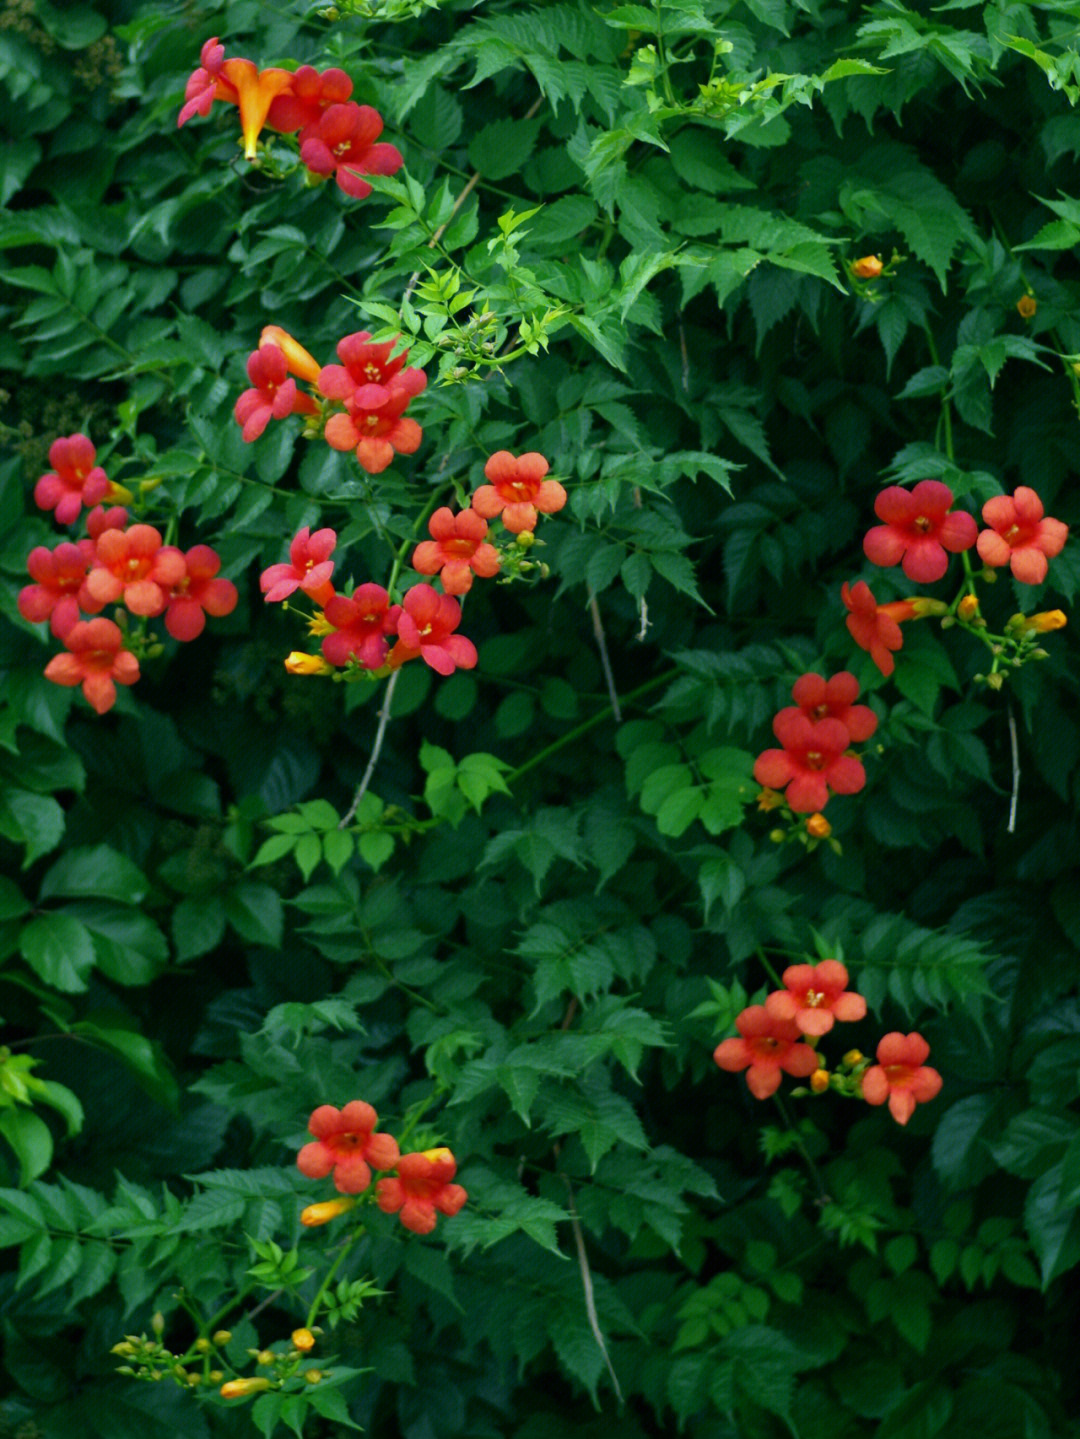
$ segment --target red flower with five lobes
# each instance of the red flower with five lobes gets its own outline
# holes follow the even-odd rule
[[[32,549],[27,559],[27,569],[35,583],[20,590],[17,601],[18,609],[23,618],[33,623],[49,619],[51,632],[61,639],[80,618],[79,592],[89,567],[90,558],[78,544],[63,541],[52,552],[42,545]]]
[[[813,966],[806,964],[788,966],[781,976],[785,989],[770,994],[765,1001],[765,1009],[771,1017],[784,1021],[792,1020],[804,1035],[820,1036],[832,1030],[835,1020],[856,1021],[866,1017],[866,1000],[855,992],[847,991],[848,973],[845,967],[836,960],[829,959]]]
[[[276,345],[262,344],[249,356],[246,367],[252,386],[238,397],[234,409],[234,417],[241,426],[244,441],[250,443],[262,435],[271,418],[280,419],[294,413],[314,414],[318,412],[318,405],[309,395],[297,389],[295,380],[289,377],[286,357]]]
[[[506,529],[515,534],[534,530],[539,513],[550,514],[561,510],[566,502],[566,491],[558,481],[544,479],[550,466],[544,456],[536,452],[529,452],[517,457],[506,451],[497,451],[485,464],[485,475],[492,483],[478,488],[472,498],[472,508],[485,519],[500,517]]]
[[[378,408],[387,402],[389,389],[403,387],[410,398],[424,390],[428,381],[423,371],[414,367],[404,368],[409,353],[407,349],[392,358],[393,343],[370,343],[370,332],[362,331],[345,336],[335,348],[342,364],[322,367],[317,381],[319,390],[325,397],[344,402],[351,412]]]
[[[868,706],[853,704],[859,693],[858,681],[850,672],[843,671],[827,680],[815,673],[804,674],[795,683],[791,692],[798,708],[790,707],[779,712],[785,715],[801,713],[811,722],[831,717],[843,724],[852,742],[862,742],[870,738],[877,728],[878,718]]]
[[[923,480],[909,491],[899,486],[891,486],[879,493],[875,502],[875,514],[885,523],[868,531],[864,541],[864,552],[873,563],[887,568],[901,562],[904,573],[915,582],[927,584],[941,579],[948,568],[948,552],[957,553],[968,549],[976,542],[977,526],[973,516],[963,511],[950,512],[954,497],[950,489],[939,481]]]
[[[450,1182],[456,1173],[456,1162],[449,1148],[434,1148],[426,1151],[404,1155],[397,1163],[397,1176],[379,1180],[376,1187],[377,1202],[380,1209],[387,1213],[399,1213],[402,1225],[413,1232],[420,1234],[430,1233],[436,1226],[436,1212],[449,1216],[455,1216],[467,1201],[467,1192],[462,1186]]]
[[[172,585],[166,608],[164,623],[169,634],[178,641],[190,641],[200,635],[205,627],[207,613],[214,617],[228,616],[236,607],[239,598],[236,586],[229,580],[216,577],[221,564],[220,558],[211,547],[200,544],[189,549],[185,557],[186,573]]]
[[[334,627],[334,632],[324,636],[321,647],[324,657],[330,664],[341,667],[354,658],[365,669],[373,670],[381,668],[386,661],[389,648],[388,636],[396,633],[402,607],[390,605],[388,592],[376,583],[366,583],[357,587],[350,598],[336,594],[324,605],[325,620]]]
[[[109,529],[125,530],[129,518],[127,510],[119,505],[106,509],[103,505],[98,505],[87,514],[86,523],[88,538],[77,542],[84,551],[92,560],[95,550],[95,543],[102,533]]]
[[[34,500],[40,509],[54,510],[57,523],[68,525],[75,521],[84,505],[89,509],[105,497],[109,484],[105,471],[95,464],[96,450],[87,436],[80,433],[54,440],[47,453],[53,470],[41,476],[34,487]]]
[[[430,517],[428,526],[432,539],[418,544],[412,559],[412,568],[422,574],[433,575],[439,573],[445,593],[455,595],[467,593],[471,587],[474,573],[481,578],[491,578],[500,571],[500,557],[493,545],[483,542],[488,530],[487,522],[470,507],[455,516],[449,507],[440,507]]]
[[[1019,486],[1012,496],[996,496],[985,502],[982,512],[983,521],[991,527],[978,534],[977,550],[984,563],[995,568],[1009,563],[1015,580],[1029,584],[1041,584],[1047,575],[1047,559],[1060,553],[1068,535],[1068,526],[1058,520],[1044,516],[1044,506],[1038,494],[1029,487]]]
[[[356,1194],[366,1189],[371,1181],[371,1170],[390,1170],[398,1161],[399,1151],[397,1142],[392,1136],[374,1132],[379,1117],[371,1104],[358,1100],[349,1102],[340,1110],[329,1104],[318,1106],[310,1117],[308,1128],[315,1141],[302,1146],[297,1157],[297,1166],[308,1178],[324,1178],[332,1172],[335,1186],[342,1194]]]
[[[301,65],[292,75],[292,86],[272,101],[267,118],[267,126],[282,133],[295,132],[315,123],[329,106],[348,101],[353,89],[353,81],[342,69],[333,67],[321,73],[309,65]]]
[[[98,714],[103,714],[114,705],[116,697],[115,684],[132,685],[139,679],[139,666],[136,657],[123,647],[123,634],[112,620],[97,618],[75,623],[62,638],[68,652],[54,656],[43,671],[47,679],[63,686],[81,685],[84,696]]]
[[[892,1031],[883,1037],[877,1048],[877,1064],[867,1069],[862,1076],[862,1097],[873,1106],[888,1102],[891,1114],[898,1123],[906,1126],[917,1104],[931,1101],[942,1088],[942,1076],[924,1063],[929,1055],[929,1045],[917,1031],[907,1035]]]
[[[187,575],[187,567],[183,554],[175,547],[163,545],[161,534],[153,527],[145,524],[137,524],[126,530],[107,529],[97,538],[94,565],[85,581],[85,592],[98,608],[120,600],[132,614],[154,617],[164,611],[171,588]]]
[[[413,454],[422,443],[422,430],[418,423],[402,415],[411,398],[402,388],[394,387],[387,390],[388,398],[377,408],[333,414],[325,425],[324,435],[331,447],[341,451],[354,450],[359,464],[369,474],[379,474],[391,464],[395,453]]]
[[[857,645],[870,653],[872,659],[885,678],[890,676],[896,667],[892,652],[900,650],[903,641],[898,622],[929,613],[935,613],[940,602],[917,598],[878,604],[865,581],[859,581],[851,588],[846,582],[842,585],[841,597],[849,612],[846,625]],[[939,611],[943,612],[947,607],[941,604]]]
[[[801,711],[787,709],[776,716],[773,722],[774,734],[784,748],[764,751],[755,761],[753,774],[758,783],[775,790],[786,790],[785,799],[795,813],[814,813],[825,808],[830,790],[842,794],[856,793],[864,787],[867,778],[861,762],[845,754],[850,744],[850,736],[844,725],[834,718],[811,722]]]
[[[398,642],[389,654],[389,663],[396,668],[418,656],[439,674],[449,675],[457,668],[470,669],[476,666],[478,656],[474,644],[465,637],[454,633],[461,618],[460,603],[450,595],[438,593],[431,585],[420,583],[406,592],[397,621]]]
[[[315,122],[306,126],[299,136],[301,160],[311,172],[324,176],[335,175],[338,187],[353,198],[366,198],[373,188],[362,178],[364,174],[393,175],[404,165],[404,158],[396,147],[388,143],[376,143],[384,125],[382,117],[370,106],[351,103],[330,105]]]
[[[311,533],[306,525],[296,534],[290,545],[290,562],[270,566],[260,575],[260,587],[267,602],[280,602],[299,589],[312,598],[316,605],[323,606],[334,596],[330,580],[335,564],[329,557],[336,546],[337,534],[332,528],[324,528]]]
[[[782,1071],[796,1077],[807,1077],[819,1066],[818,1055],[803,1041],[803,1033],[792,1020],[783,1020],[769,1014],[764,1006],[754,1005],[743,1010],[734,1021],[741,1037],[724,1040],[714,1051],[714,1061],[720,1068],[732,1073],[747,1069],[747,1085],[757,1099],[766,1099],[779,1088]]]

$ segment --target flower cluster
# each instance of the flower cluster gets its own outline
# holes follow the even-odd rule
[[[308,1127],[315,1140],[301,1148],[296,1161],[300,1171],[310,1178],[324,1178],[332,1174],[335,1186],[346,1198],[309,1205],[300,1216],[305,1226],[316,1227],[348,1211],[371,1185],[372,1169],[397,1171],[392,1176],[378,1180],[370,1197],[384,1213],[399,1214],[403,1227],[422,1235],[435,1229],[437,1214],[455,1216],[468,1199],[465,1189],[453,1182],[457,1164],[450,1150],[442,1147],[400,1155],[396,1139],[376,1131],[377,1113],[368,1103],[359,1100],[348,1103],[340,1110],[330,1105],[321,1105],[312,1113]]]
[[[252,61],[242,58],[226,59],[224,49],[215,36],[202,46],[199,66],[189,78],[185,88],[185,102],[178,115],[178,127],[197,115],[208,116],[215,99],[238,106],[246,160],[257,159],[259,135],[265,127],[284,134],[296,134],[300,160],[310,174],[324,179],[334,176],[340,189],[352,198],[366,198],[372,190],[364,175],[393,175],[405,164],[397,147],[379,140],[384,120],[372,107],[351,102],[352,81],[344,71],[334,67],[321,72],[306,64],[292,72],[278,68],[259,69]]]
[[[27,556],[27,567],[32,583],[21,590],[16,601],[21,615],[32,624],[48,621],[51,633],[65,645],[65,652],[54,657],[43,671],[50,681],[65,686],[78,686],[99,715],[115,705],[117,684],[130,686],[140,678],[139,658],[158,651],[144,621],[162,616],[166,631],[177,641],[195,640],[205,628],[206,615],[225,616],[237,606],[238,594],[233,582],[217,577],[221,558],[207,545],[197,544],[186,552],[165,543],[160,531],[147,523],[130,524],[126,508],[105,508],[96,501],[129,494],[111,483],[96,462],[96,450],[87,436],[79,434],[55,440],[48,454],[55,469],[39,478],[33,494],[40,508],[53,509],[61,523],[72,524],[87,505],[86,537],[59,543],[54,549],[36,545]],[[109,605],[117,605],[116,620],[96,617]]]
[[[779,1089],[782,1073],[810,1080],[809,1092],[819,1094],[830,1090],[880,1106],[887,1101],[893,1118],[903,1126],[908,1122],[917,1104],[932,1100],[942,1088],[941,1074],[925,1065],[930,1048],[920,1034],[888,1033],[877,1046],[877,1064],[870,1064],[857,1049],[845,1053],[838,1071],[830,1073],[816,1047],[819,1039],[830,1032],[837,1021],[854,1022],[866,1017],[866,1000],[847,988],[849,977],[845,966],[833,958],[815,964],[790,965],[781,976],[783,988],[768,994],[764,1004],[747,1006],[735,1019],[738,1036],[722,1041],[714,1052],[714,1062],[726,1072],[746,1071],[748,1088],[757,1099],[767,1099]]]
[[[770,791],[782,792],[792,812],[818,815],[825,807],[831,793],[854,794],[863,788],[867,778],[862,763],[850,753],[850,745],[870,739],[877,726],[877,717],[867,706],[854,704],[860,690],[854,675],[844,671],[826,680],[815,672],[802,675],[791,690],[795,705],[780,710],[773,720],[773,731],[782,748],[768,749],[758,756],[753,771],[755,779]]]
[[[420,575],[439,576],[442,592],[424,581],[409,587],[397,604],[382,586],[369,582],[356,586],[349,595],[337,593],[332,580],[337,535],[332,529],[300,530],[290,544],[289,562],[272,565],[263,572],[260,583],[266,601],[285,601],[299,589],[319,608],[311,621],[311,632],[322,637],[320,656],[293,651],[285,661],[288,672],[300,675],[326,675],[338,670],[379,678],[418,658],[442,676],[475,667],[478,657],[473,642],[457,632],[462,612],[458,596],[468,593],[476,576],[490,579],[502,571],[504,556],[488,539],[488,518],[501,517],[504,526],[516,536],[512,560],[518,573],[531,566],[521,558],[523,535],[531,542],[538,515],[557,512],[566,502],[566,492],[560,483],[545,478],[549,465],[541,454],[530,453],[517,457],[502,450],[488,460],[484,473],[491,483],[478,487],[471,505],[456,515],[447,505],[436,509],[427,523],[431,539],[416,545],[411,564]],[[327,387],[345,390],[347,367],[326,367],[341,373],[327,382]],[[385,388],[377,379],[360,388],[370,391]],[[390,346],[365,346],[369,350],[389,350]],[[385,376],[392,386],[397,370]]]
[[[422,442],[422,428],[404,413],[412,399],[426,388],[426,376],[418,368],[405,368],[408,350],[392,358],[392,343],[372,344],[369,331],[347,335],[335,347],[341,364],[323,366],[287,332],[277,326],[267,326],[261,334],[259,348],[248,357],[247,371],[251,386],[238,397],[233,414],[247,443],[260,437],[271,420],[294,414],[309,415],[312,434],[320,429],[331,448],[353,452],[367,474],[379,474],[390,465],[396,453],[413,454]],[[314,387],[315,394],[297,387],[297,378]]]

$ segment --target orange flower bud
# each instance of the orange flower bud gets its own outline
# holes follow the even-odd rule
[[[979,600],[974,594],[967,594],[960,601],[957,612],[959,619],[969,621],[977,616],[979,612]]]
[[[261,332],[258,345],[272,344],[282,351],[290,373],[312,384],[317,382],[321,369],[318,361],[285,330],[275,325],[267,325]]]
[[[333,666],[321,656],[313,655],[302,652],[291,652],[284,661],[284,665],[288,673],[295,675],[312,676],[329,674],[333,672]]]
[[[860,258],[851,263],[850,268],[852,275],[859,279],[872,279],[878,277],[882,272],[883,266],[879,256],[869,255]]]
[[[1059,609],[1046,612],[1040,612],[1024,618],[1023,628],[1029,632],[1044,633],[1060,629],[1066,626],[1067,620],[1065,613]]]
[[[220,1394],[227,1399],[244,1397],[270,1389],[272,1385],[272,1381],[266,1378],[247,1377],[228,1381],[221,1385]]]
[[[818,812],[809,816],[806,821],[806,832],[815,839],[826,839],[832,832],[832,826],[822,813]]]
[[[813,1093],[818,1094],[823,1092],[829,1088],[829,1073],[824,1069],[817,1069],[810,1075],[810,1087]]]
[[[307,1206],[301,1213],[300,1218],[301,1223],[309,1227],[316,1227],[322,1225],[347,1212],[355,1206],[356,1200],[350,1196],[341,1197]]]
[[[1030,295],[1024,295],[1017,301],[1016,308],[1021,317],[1028,319],[1035,315],[1037,308],[1037,302],[1034,296]]]
[[[291,1341],[294,1347],[303,1352],[310,1351],[315,1345],[315,1335],[304,1326],[293,1331],[291,1335]]]

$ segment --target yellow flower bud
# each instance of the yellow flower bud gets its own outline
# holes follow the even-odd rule
[[[1016,302],[1016,308],[1021,317],[1027,319],[1032,317],[1036,313],[1037,307],[1037,302],[1034,296],[1030,295],[1024,295]]]
[[[946,614],[949,606],[943,601],[923,596],[914,596],[904,602],[911,606],[914,618]]]
[[[882,272],[883,266],[879,257],[875,255],[869,255],[860,258],[851,263],[850,267],[852,275],[859,279],[872,279],[878,277]]]
[[[163,1334],[165,1327],[165,1319],[163,1314],[159,1311],[154,1313],[151,1320],[151,1328],[155,1334],[159,1337]]]
[[[432,1163],[439,1163],[447,1161],[453,1161],[453,1155],[450,1149],[446,1147],[437,1147],[422,1151],[425,1158]]]
[[[129,504],[133,502],[134,496],[131,490],[117,482],[109,481],[104,497],[104,502],[111,504]]]
[[[252,1394],[264,1391],[273,1387],[271,1381],[266,1378],[246,1377],[228,1381],[221,1385],[220,1394],[226,1399],[247,1397]]]
[[[291,652],[283,663],[287,672],[294,675],[312,676],[332,673],[334,667],[322,657],[301,652]]]
[[[306,1381],[311,1384],[316,1384],[322,1381],[323,1377],[322,1371],[316,1369],[312,1369],[305,1372],[304,1377]]]
[[[316,1342],[314,1334],[304,1326],[293,1331],[291,1335],[291,1342],[298,1351],[309,1351],[314,1347]]]
[[[139,482],[139,491],[144,494],[148,493],[159,486],[162,482],[163,477],[158,476],[147,478]]]
[[[277,1357],[273,1351],[264,1350],[258,1352],[255,1357],[258,1365],[265,1367],[273,1366]]]
[[[194,1346],[195,1350],[201,1353],[205,1353],[211,1349],[212,1345],[210,1340],[204,1337],[200,1337],[194,1341]]]
[[[849,1068],[853,1068],[862,1061],[864,1055],[857,1049],[852,1049],[844,1054],[842,1058],[842,1063]]]
[[[967,594],[960,601],[957,612],[959,619],[969,622],[979,614],[979,600],[974,594]]]
[[[215,1383],[220,1383],[224,1377],[224,1373],[219,1369],[214,1369],[209,1371],[207,1377],[210,1382]]]
[[[816,812],[808,817],[805,825],[807,833],[813,838],[820,839],[828,838],[832,831],[832,826],[822,813]]]
[[[212,1343],[217,1346],[223,1346],[229,1343],[232,1338],[232,1331],[225,1329],[221,1329],[213,1333],[212,1338]]]
[[[1023,627],[1026,631],[1037,633],[1045,633],[1063,628],[1067,623],[1067,618],[1064,612],[1059,609],[1046,612],[1040,612],[1024,618]]]
[[[316,1227],[324,1224],[347,1212],[356,1205],[356,1200],[350,1196],[343,1196],[339,1198],[310,1205],[301,1212],[300,1220],[303,1225],[310,1227]]]
[[[823,1069],[818,1069],[811,1074],[810,1079],[810,1087],[813,1093],[820,1094],[829,1088],[829,1074],[827,1070]]]

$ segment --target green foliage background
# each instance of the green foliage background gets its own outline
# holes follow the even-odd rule
[[[344,1420],[408,1438],[642,1435],[1031,1439],[1074,1433],[1080,1177],[1076,656],[1069,630],[1001,696],[978,690],[964,637],[911,625],[890,686],[848,639],[838,587],[864,572],[884,600],[911,587],[864,565],[860,542],[882,483],[942,477],[969,506],[1025,483],[1074,525],[1080,315],[1077,4],[828,5],[824,0],[664,0],[656,5],[378,2],[338,13],[237,0],[199,5],[8,0],[0,14],[0,79],[14,137],[0,164],[0,364],[3,368],[0,981],[11,1085],[26,1054],[45,1085],[0,1109],[4,1434],[174,1437],[343,1432]],[[299,1418],[116,1377],[110,1346],[159,1312],[185,1345],[178,1287],[209,1317],[245,1285],[255,1239],[299,1246],[304,1266],[326,1268],[333,1231],[299,1232],[299,1207],[324,1193],[293,1168],[311,1107],[365,1097],[390,1129],[431,1096],[426,1138],[453,1147],[471,1205],[424,1241],[377,1214],[352,1269],[387,1290],[326,1341],[352,1379]],[[440,682],[418,666],[403,672],[374,784],[352,831],[337,831],[374,741],[376,694],[284,675],[296,621],[262,604],[254,579],[302,524],[336,526],[354,579],[379,578],[437,484],[467,494],[494,449],[542,450],[572,498],[543,529],[546,585],[476,588],[465,611],[480,668]],[[103,721],[40,675],[52,648],[15,610],[29,547],[58,537],[28,498],[52,437],[88,431],[114,480],[158,477],[185,544],[215,543],[242,602],[193,646],[174,645]],[[903,1131],[880,1110],[803,1100],[795,1132],[710,1059],[740,1008],[767,984],[757,954],[841,954],[874,1016],[850,1033],[869,1053],[883,1029],[921,1029],[946,1087]],[[210,34],[259,63],[342,64],[406,156],[408,171],[364,203],[246,169],[229,107],[176,131],[183,84]],[[433,382],[418,404],[424,447],[375,481],[286,422],[244,447],[230,411],[265,323],[281,324],[324,361],[348,330],[405,327]],[[863,794],[829,806],[843,853],[771,844],[748,771],[799,672],[855,668],[881,717]],[[440,349],[456,265],[522,357],[496,368]],[[1080,577],[1074,539],[1037,592],[1000,577],[986,604],[1001,615],[1072,601]],[[236,1354],[287,1336],[307,1307],[286,1290],[236,1329]],[[844,261],[894,248],[907,258],[869,301],[848,282]],[[596,596],[623,711],[613,717],[588,607]],[[1011,701],[1020,732],[1017,830],[1008,834]],[[620,1402],[586,1308],[579,1233]]]

